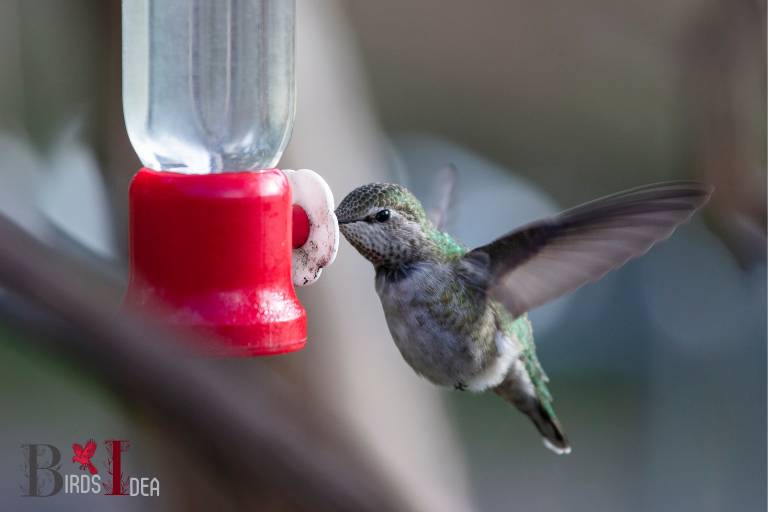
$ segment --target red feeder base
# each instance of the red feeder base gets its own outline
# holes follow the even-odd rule
[[[158,172],[144,168],[137,173],[130,186],[130,277],[126,300],[131,306],[146,309],[160,307],[170,323],[216,335],[217,342],[211,346],[214,356],[250,356],[285,353],[303,348],[306,341],[306,313],[296,297],[291,279],[292,215],[290,186],[284,174],[276,169],[260,171],[198,175]]]

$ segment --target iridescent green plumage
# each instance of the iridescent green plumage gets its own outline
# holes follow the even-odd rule
[[[458,259],[468,252],[466,248],[457,242],[448,234],[433,228],[430,232],[429,237],[436,247],[442,256],[448,259]]]
[[[498,303],[496,302],[497,314],[501,320],[503,330],[516,337],[523,347],[523,352],[521,358],[535,388],[537,396],[541,402],[543,406],[552,417],[557,418],[552,404],[553,398],[547,386],[549,379],[542,367],[536,354],[536,350],[533,333],[533,328],[526,313],[515,319]]]

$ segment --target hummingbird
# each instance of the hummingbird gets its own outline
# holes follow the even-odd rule
[[[475,392],[492,391],[530,418],[548,448],[561,455],[571,452],[571,445],[554,410],[547,377],[537,357],[532,327],[526,312],[603,277],[606,273],[647,252],[656,243],[665,239],[709,199],[713,189],[695,182],[681,181],[648,185],[607,196],[513,230],[486,245],[469,250],[430,219],[420,201],[401,184],[371,183],[352,190],[335,209],[340,230],[346,239],[375,268],[375,285],[391,335],[404,360],[420,375],[436,385]]]

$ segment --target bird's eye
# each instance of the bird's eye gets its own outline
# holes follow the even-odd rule
[[[386,209],[383,209],[376,213],[375,218],[376,222],[386,222],[390,217],[390,210]]]

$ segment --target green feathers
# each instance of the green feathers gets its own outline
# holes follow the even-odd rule
[[[467,253],[467,249],[449,235],[437,229],[429,223],[427,230],[429,240],[434,243],[437,253],[447,260],[451,261],[459,259]]]
[[[553,398],[547,386],[549,379],[540,364],[536,355],[536,349],[534,341],[532,325],[526,313],[514,320],[502,305],[498,304],[496,308],[496,313],[500,319],[501,326],[504,331],[512,336],[521,344],[522,352],[521,358],[534,387],[536,394],[542,405],[551,416],[556,417],[552,404]]]

